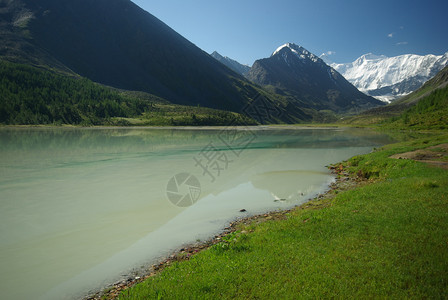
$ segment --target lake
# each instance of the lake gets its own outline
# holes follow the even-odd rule
[[[214,129],[62,128],[0,128],[0,299],[74,299],[131,275],[139,269],[157,261],[189,243],[210,238],[225,228],[232,220],[278,209],[287,209],[305,202],[325,190],[334,179],[325,166],[361,154],[368,153],[375,147],[391,142],[388,137],[368,130],[352,129],[307,129],[295,127],[231,127]]]

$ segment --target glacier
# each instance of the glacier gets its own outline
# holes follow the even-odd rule
[[[336,63],[330,65],[361,91],[382,101],[389,102],[408,94],[419,88],[420,86],[435,75],[448,64],[448,52],[443,55],[423,55],[407,54],[393,57],[389,57],[382,55],[376,55],[369,53],[361,56],[353,62],[340,64]]]

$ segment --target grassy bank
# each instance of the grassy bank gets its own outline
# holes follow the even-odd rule
[[[448,171],[410,160],[397,160],[389,158],[391,155],[448,142],[448,135],[444,134],[385,147],[374,153],[355,157],[342,164],[345,175],[363,183],[358,188],[342,192],[334,191],[335,196],[311,202],[286,214],[281,218],[240,224],[239,230],[226,237],[219,243],[182,262],[175,262],[158,274],[122,293],[120,299],[186,299],[240,298],[245,299],[268,298],[359,298],[444,298],[448,293]]]

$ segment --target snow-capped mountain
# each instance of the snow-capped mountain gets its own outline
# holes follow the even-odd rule
[[[408,94],[418,89],[421,85],[434,76],[448,64],[448,52],[443,55],[438,56],[434,55],[427,55],[423,56],[410,54],[393,57],[380,56],[369,54],[363,55],[352,63],[340,64],[334,63],[330,65],[361,91],[367,94],[375,97],[383,101],[389,102]]]
[[[226,56],[225,57],[220,54],[216,51],[215,51],[210,55],[214,58],[234,71],[244,76],[249,72],[250,68],[249,66],[241,64],[241,63]]]
[[[326,64],[322,59],[302,47],[292,43],[287,43],[275,50],[272,55],[268,58],[257,60],[246,77],[258,84],[273,90],[278,93],[293,98],[305,107],[321,110],[331,110],[339,112],[354,112],[376,106],[381,105],[381,102],[362,93],[358,90],[334,69]]]
[[[288,43],[281,46],[275,50],[271,56],[272,57],[280,53],[283,49],[287,49],[289,50],[302,60],[310,60],[315,63],[319,62],[319,58],[315,55],[304,48],[293,43]]]

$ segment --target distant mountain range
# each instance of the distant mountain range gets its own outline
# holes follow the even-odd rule
[[[226,57],[223,56],[216,51],[215,51],[210,55],[214,58],[234,71],[244,76],[250,71],[250,67],[246,65],[244,65],[226,56]]]
[[[414,128],[415,129],[448,129],[448,66],[447,66],[415,91],[385,106],[379,107],[365,111],[359,115],[342,119],[342,123],[354,125],[379,124],[387,128],[404,129]]]
[[[340,64],[334,63],[330,65],[361,91],[383,101],[389,102],[406,95],[418,89],[421,85],[434,76],[448,64],[448,52],[443,55],[438,56],[434,55],[427,55],[423,56],[410,54],[393,57],[379,56],[368,54],[362,56],[352,63]]]
[[[294,99],[301,105],[305,105],[316,110],[323,110],[328,109],[338,112],[352,112],[377,106],[382,104],[382,102],[362,93],[350,83],[334,69],[326,64],[323,60],[302,47],[292,43],[288,43],[278,48],[270,57],[256,61],[247,75],[248,79],[271,90]]]

